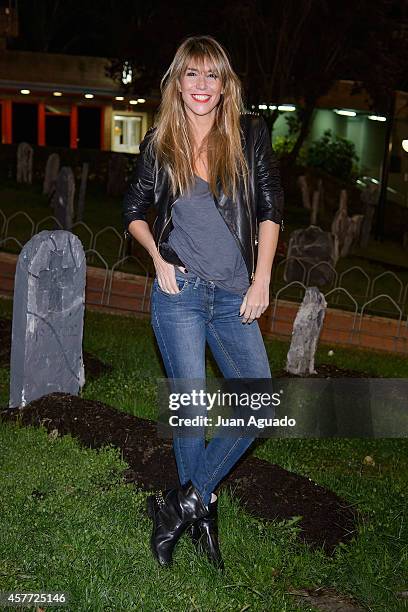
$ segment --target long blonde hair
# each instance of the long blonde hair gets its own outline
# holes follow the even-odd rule
[[[216,116],[212,127],[203,144],[207,148],[208,180],[211,192],[217,196],[217,178],[219,178],[223,192],[234,199],[238,191],[240,179],[243,179],[246,194],[248,169],[242,146],[241,137],[240,113],[244,112],[240,80],[233,70],[226,51],[212,36],[192,36],[184,40],[178,48],[171,64],[162,79],[160,85],[162,96],[155,123],[156,128],[149,143],[154,149],[158,163],[163,165],[167,170],[173,195],[177,193],[183,194],[191,189],[194,183],[194,162],[191,130],[179,88],[180,80],[186,68],[193,59],[202,64],[206,58],[221,80],[223,91],[216,109]]]

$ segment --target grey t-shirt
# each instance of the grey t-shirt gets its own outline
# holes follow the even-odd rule
[[[196,175],[195,184],[191,194],[186,194],[178,199],[172,206],[172,216],[173,228],[170,233],[168,239],[169,244],[183,262],[188,271],[186,275],[190,277],[197,275],[206,280],[211,280],[218,286],[226,290],[244,295],[249,286],[249,282],[247,270],[241,251],[235,239],[216,206],[207,181]]]

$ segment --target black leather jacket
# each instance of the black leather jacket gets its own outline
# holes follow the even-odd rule
[[[249,169],[249,201],[245,200],[243,187],[239,192],[237,201],[233,201],[224,194],[218,184],[219,197],[214,197],[215,204],[237,242],[247,267],[249,282],[253,279],[257,261],[258,223],[269,219],[283,227],[283,205],[284,201],[278,162],[272,148],[269,130],[263,117],[250,114],[242,114],[241,119],[243,134],[243,146]],[[152,230],[154,240],[160,254],[167,262],[182,266],[185,265],[166,241],[173,226],[171,216],[171,207],[177,198],[172,198],[166,173],[162,167],[158,168],[154,158],[145,150],[149,138],[155,127],[148,130],[141,144],[135,172],[123,200],[123,220],[126,236],[130,235],[128,228],[131,221],[139,219],[146,220],[146,213],[150,205],[154,205],[158,212]]]

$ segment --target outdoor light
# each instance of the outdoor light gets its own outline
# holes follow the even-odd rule
[[[278,105],[278,110],[283,111],[287,111],[289,112],[297,110],[295,109],[297,108],[293,105],[282,104],[284,105]]]
[[[132,68],[129,62],[125,61],[123,65],[122,74],[122,83],[126,85],[127,84],[132,82]]]
[[[54,91],[56,92],[53,92],[53,94],[55,97],[59,97],[62,96],[62,93],[58,91]]]
[[[134,105],[138,104],[138,100],[129,100],[129,104]]]
[[[374,115],[368,115],[368,119],[375,121],[385,122],[386,121],[386,117],[382,116]]]
[[[269,105],[269,109],[272,110],[274,110],[278,107],[275,105]]]
[[[340,115],[346,116],[355,117],[357,113],[354,111],[343,109],[334,109],[334,112]]]
[[[124,101],[124,97],[122,96],[117,96],[116,95],[115,100],[120,101]]]
[[[139,103],[144,103],[147,101],[143,98],[138,98],[137,101]]]
[[[402,147],[404,150],[404,151],[408,152],[408,139],[404,139],[402,142]]]
[[[84,96],[85,98],[90,99],[94,98],[94,94],[88,93],[84,94]]]
[[[258,107],[258,109],[262,110],[266,110],[267,109],[267,105],[265,104],[259,104]]]
[[[30,90],[28,89],[22,89],[21,88],[20,93],[26,95],[30,94]]]

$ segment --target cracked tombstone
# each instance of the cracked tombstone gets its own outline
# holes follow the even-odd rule
[[[10,365],[10,408],[22,406],[51,392],[62,392],[77,395],[85,382],[82,350],[83,320],[85,299],[86,261],[82,244],[76,235],[63,230],[44,230],[32,237],[24,246],[19,256],[16,270],[13,307],[11,360]]]
[[[299,375],[310,374],[315,374],[314,362],[317,345],[324,319],[327,306],[327,303],[324,296],[317,287],[307,287],[303,300],[296,315],[293,327],[291,343],[287,356],[287,360],[285,370],[290,373]]]
[[[306,378],[309,374],[316,374],[315,365],[315,356],[319,339],[325,316],[327,304],[324,296],[317,287],[308,287],[297,312],[293,325],[290,345],[286,360],[285,371],[293,375]],[[285,437],[308,437],[327,433],[330,428],[326,424],[327,418],[320,413],[322,406],[327,405],[329,394],[330,400],[332,394],[328,382],[317,378],[308,378],[307,381],[300,380],[297,384],[290,383],[284,391],[283,401],[286,415],[296,420],[296,429],[285,431]]]
[[[55,189],[57,179],[60,167],[60,157],[58,153],[53,153],[49,155],[47,160],[46,165],[43,184],[43,194],[46,195],[51,196]]]
[[[67,166],[63,166],[60,171],[57,178],[55,190],[51,199],[51,205],[54,211],[54,215],[60,223],[64,230],[70,230],[72,226],[74,213],[75,180],[72,169]]]
[[[31,184],[32,182],[33,148],[31,145],[25,142],[21,142],[18,146],[17,151],[17,183],[26,183]]]

